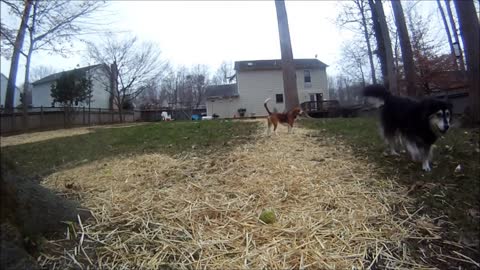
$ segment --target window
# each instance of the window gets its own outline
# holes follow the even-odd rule
[[[75,101],[75,106],[78,106],[79,102],[78,104],[78,100]]]
[[[307,83],[311,83],[311,77],[310,70],[304,70],[304,82]]]
[[[283,94],[276,94],[276,103],[283,103]]]

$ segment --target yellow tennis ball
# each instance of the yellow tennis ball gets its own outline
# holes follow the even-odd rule
[[[274,211],[269,209],[264,209],[260,215],[259,219],[265,223],[267,224],[271,224],[275,222],[276,222],[276,215]]]

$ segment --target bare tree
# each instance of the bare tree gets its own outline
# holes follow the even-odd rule
[[[190,71],[189,77],[190,81],[190,85],[193,93],[192,95],[193,99],[193,105],[196,110],[203,104],[205,104],[206,100],[205,94],[206,88],[209,84],[208,75],[208,67],[204,65],[195,65]]]
[[[138,101],[139,99],[139,104],[142,109],[156,109],[164,107],[166,102],[168,102],[167,98],[167,94],[166,90],[161,88],[160,80],[156,78],[146,84],[143,92],[139,96]]]
[[[373,53],[371,43],[371,33],[370,26],[369,22],[371,18],[367,16],[369,12],[368,0],[351,0],[353,1],[343,2],[342,12],[338,18],[337,17],[337,22],[341,27],[345,27],[347,25],[353,24],[358,27],[353,29],[354,32],[359,32],[363,35],[366,46],[367,53],[370,66],[371,79],[372,83],[376,84],[377,82],[374,62],[373,57]]]
[[[477,17],[473,0],[454,0],[455,7],[457,12],[459,22],[459,26],[466,54],[467,70],[470,91],[469,92],[469,106],[471,119],[474,124],[480,124],[480,80],[479,76],[480,58],[480,29],[478,17]]]
[[[448,41],[451,53],[451,54],[453,57],[453,64],[454,64],[457,69],[458,67],[457,60],[455,56],[455,51],[453,45],[451,34],[446,18],[445,13],[441,4],[441,0],[437,0],[437,4],[441,15]]]
[[[29,76],[31,60],[35,51],[43,50],[51,53],[60,54],[66,57],[71,52],[72,42],[82,35],[101,31],[98,27],[100,20],[92,16],[107,4],[106,2],[93,0],[75,1],[53,0],[47,1],[35,0],[31,0],[33,7],[33,11],[28,24],[27,28],[29,35],[27,50],[21,52],[26,58],[24,92],[28,98],[31,98],[29,86],[30,86],[30,80]],[[2,0],[10,9],[11,14],[18,17],[21,6],[18,1],[6,0]],[[7,33],[2,40],[2,47],[5,51],[2,54],[9,59],[9,52],[14,44]],[[3,28],[8,32],[9,27],[3,24]],[[95,18],[95,23],[92,22]]]
[[[167,61],[162,61],[160,57],[160,51],[154,43],[148,42],[139,42],[136,37],[128,37],[123,39],[119,39],[112,37],[108,37],[97,44],[88,42],[87,46],[88,56],[97,63],[102,64],[104,73],[110,80],[110,82],[105,82],[105,90],[110,93],[114,106],[119,110],[120,121],[123,121],[123,105],[132,102],[141,92],[145,90],[145,86],[154,78],[160,78],[168,65]]]
[[[415,78],[415,68],[414,66],[412,49],[405,19],[402,6],[400,0],[393,0],[391,2],[395,19],[395,21],[399,35],[400,46],[402,54],[403,66],[405,74],[405,78],[407,83],[407,94],[410,96],[417,96],[418,94],[416,89]]]
[[[39,80],[45,77],[58,72],[60,71],[51,66],[41,65],[40,65],[32,68],[30,74],[30,78],[32,82]]]
[[[18,64],[20,55],[23,45],[26,30],[32,5],[32,2],[29,0],[25,0],[25,4],[23,10],[21,23],[15,41],[13,49],[12,59],[11,63],[10,70],[6,91],[5,108],[9,110],[13,111],[14,103],[15,90],[16,78],[18,68]]]
[[[209,76],[208,71],[208,67],[204,65],[197,65],[191,68],[180,67],[175,70],[170,70],[166,76],[162,79],[161,86],[162,92],[164,92],[169,101],[168,103],[175,109],[183,112],[186,117],[190,118],[194,109],[199,109],[205,102],[205,89],[210,83],[208,79]]]
[[[366,50],[363,46],[358,46],[358,44],[362,42],[356,42],[355,39],[344,43],[341,49],[342,53],[341,54],[342,69],[343,74],[349,74],[348,77],[357,82],[360,82],[365,88],[366,82],[366,78],[364,69],[368,62]]]
[[[279,32],[279,36],[281,52],[282,63],[284,94],[285,92],[285,104],[286,110],[290,110],[299,104],[298,92],[296,82],[296,71],[293,56],[290,37],[287,14],[284,0],[276,0],[275,2]]]
[[[430,94],[432,90],[431,88],[431,84],[437,75],[445,72],[455,70],[455,67],[452,60],[453,57],[449,54],[445,55],[441,49],[445,40],[438,39],[437,37],[430,27],[428,22],[432,20],[431,14],[426,16],[412,8],[406,8],[405,14],[408,21],[408,25],[411,35],[410,39],[412,48],[415,68],[415,80],[417,91],[420,91],[420,94]]]
[[[213,76],[212,79],[211,83],[216,85],[227,84],[232,83],[234,80],[234,70],[232,62],[223,61]]]
[[[382,73],[384,82],[389,90],[394,93],[398,93],[396,75],[393,57],[393,53],[392,49],[388,26],[386,20],[383,7],[381,0],[369,0],[370,8],[372,15],[373,26],[377,43],[377,52],[380,60]]]

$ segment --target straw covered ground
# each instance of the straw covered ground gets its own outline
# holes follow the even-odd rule
[[[282,127],[278,136],[266,137],[262,130],[250,141],[231,150],[203,156],[193,153],[171,156],[154,153],[136,155],[127,158],[120,156],[54,173],[48,176],[43,184],[78,200],[92,212],[94,218],[80,222],[79,226],[69,225],[67,231],[67,240],[51,241],[46,244],[50,247],[38,259],[41,264],[50,268],[63,269],[67,266],[87,268],[118,269],[136,268],[153,269],[360,269],[376,266],[383,268],[429,268],[421,257],[414,256],[405,242],[406,238],[437,238],[435,223],[427,216],[418,216],[418,210],[413,207],[405,189],[388,179],[377,175],[375,166],[353,155],[352,150],[340,141],[317,135],[306,129],[299,128],[289,136]],[[258,219],[263,209],[272,209],[276,215],[276,223],[266,224]]]

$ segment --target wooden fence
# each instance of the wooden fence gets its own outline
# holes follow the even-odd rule
[[[75,107],[70,118],[63,107],[34,107],[27,110],[27,121],[25,122],[24,113],[22,109],[16,109],[12,112],[0,111],[0,135],[7,135],[21,133],[36,130],[49,130],[77,126],[101,125],[106,124],[120,123],[119,115],[117,110],[113,110],[97,108],[79,107]],[[161,114],[164,111],[171,115],[174,120],[191,120],[192,114],[197,114],[206,113],[205,109],[184,110],[180,109],[162,108],[164,109],[135,110],[123,111],[123,122],[146,121],[162,121]]]
[[[118,111],[98,108],[76,107],[69,118],[63,107],[34,107],[27,110],[27,119],[26,124],[23,109],[16,109],[12,112],[0,111],[0,134],[5,135],[13,133],[24,132],[32,130],[40,130],[64,128],[70,126],[80,126],[97,125],[119,123],[120,119]],[[138,120],[140,113],[133,111],[124,111],[123,116],[124,122],[132,122]]]

